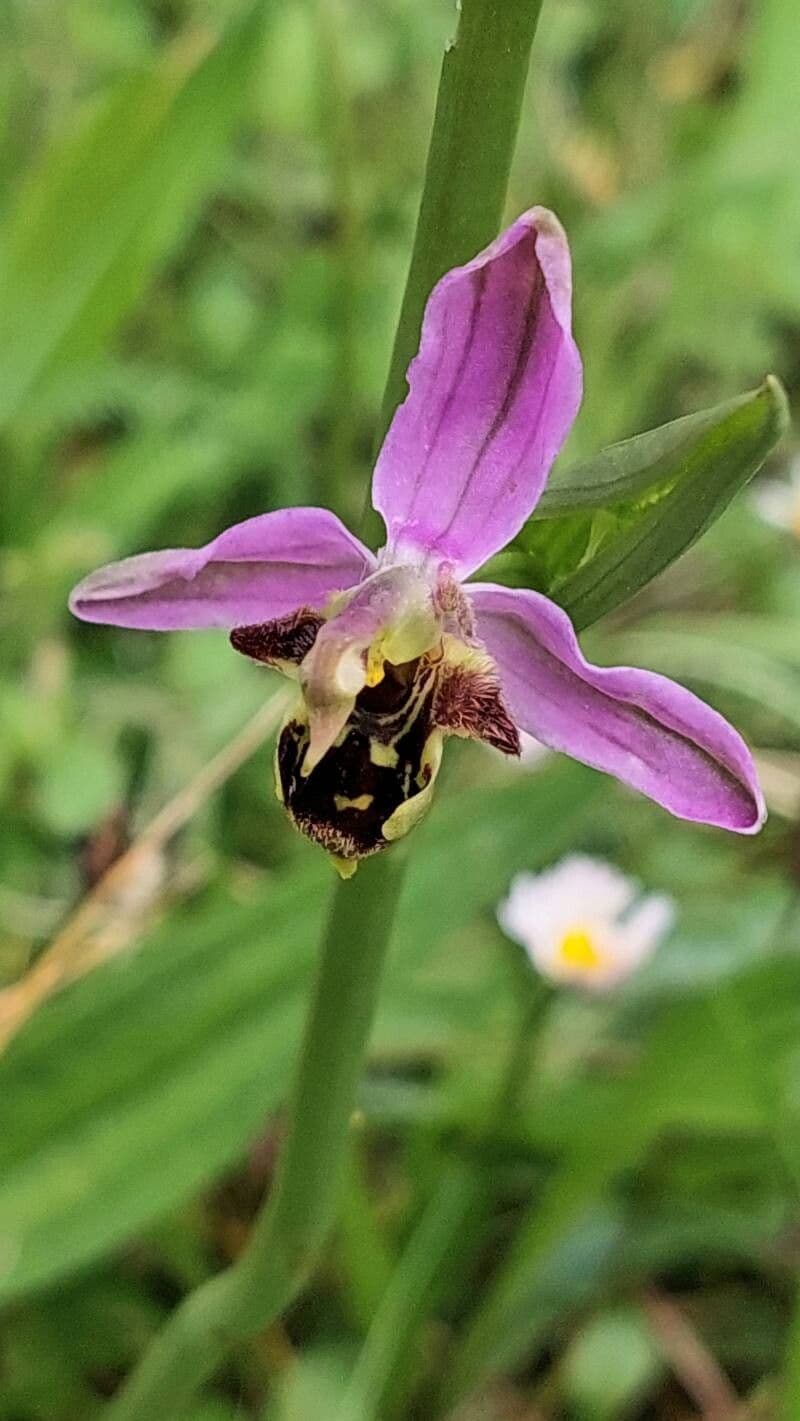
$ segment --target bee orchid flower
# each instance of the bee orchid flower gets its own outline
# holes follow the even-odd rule
[[[225,627],[235,649],[296,679],[300,696],[277,737],[276,789],[296,827],[326,849],[343,875],[412,828],[430,803],[446,735],[477,738],[512,756],[520,752],[520,732],[621,779],[680,817],[752,834],[763,822],[764,806],[751,757],[741,737],[722,717],[683,688],[648,670],[596,668],[584,659],[568,617],[556,604],[534,591],[467,580],[514,537],[537,504],[553,462],[580,407],[582,365],[571,331],[571,265],[566,235],[554,215],[539,206],[525,213],[481,254],[441,278],[427,302],[418,354],[408,369],[408,396],[396,413],[373,471],[373,503],[386,525],[386,545],[376,557],[329,510],[293,507],[257,516],[226,530],[203,548],[159,551],[129,558],[91,573],[71,594],[71,610],[83,620],[151,630]]]

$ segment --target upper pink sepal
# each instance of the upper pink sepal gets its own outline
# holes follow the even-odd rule
[[[425,311],[419,352],[408,370],[409,394],[395,416],[376,464],[372,501],[385,520],[390,549],[411,550],[451,564],[458,576],[465,577],[512,539],[536,505],[551,466],[579,409],[582,387],[581,361],[571,333],[571,264],[566,234],[550,211],[534,206],[471,262],[446,274],[432,292]]]

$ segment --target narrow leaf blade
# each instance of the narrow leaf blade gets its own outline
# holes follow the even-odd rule
[[[0,425],[17,415],[30,391],[57,366],[99,347],[129,310],[181,231],[194,205],[215,178],[217,162],[241,109],[264,17],[261,2],[227,30],[213,48],[180,45],[152,70],[130,76],[90,110],[67,140],[58,140],[31,172],[10,213],[0,256],[0,323],[5,333],[0,358]]]
[[[570,614],[577,629],[584,628],[628,600],[692,545],[714,523],[738,491],[754,476],[784,431],[788,421],[786,397],[779,382],[770,375],[760,389],[736,404],[721,417],[704,428],[682,454],[683,473],[672,489],[659,501],[642,509],[624,529],[601,546],[596,555],[552,590],[553,598]]]
[[[609,446],[593,456],[567,468],[556,468],[536,509],[536,518],[554,518],[578,510],[606,507],[636,499],[649,490],[676,483],[691,472],[694,458],[699,442],[716,431],[725,430],[731,418],[741,410],[746,410],[763,395],[764,386],[705,410],[688,415]]]

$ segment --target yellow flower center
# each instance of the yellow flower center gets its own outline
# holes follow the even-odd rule
[[[591,933],[583,927],[573,927],[564,934],[559,944],[559,955],[562,962],[569,967],[589,972],[596,970],[603,965],[603,955]]]

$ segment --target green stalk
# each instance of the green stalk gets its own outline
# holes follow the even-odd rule
[[[194,1292],[182,1303],[106,1411],[109,1421],[177,1421],[198,1388],[236,1344],[269,1324],[294,1298],[313,1268],[335,1214],[349,1121],[402,879],[405,854],[397,848],[364,863],[353,881],[337,885],[303,1043],[286,1141],[276,1183],[238,1262]],[[383,412],[387,422],[404,394],[404,371],[416,347],[422,310],[433,283],[446,269],[470,257],[495,235],[500,226],[529,56],[541,0],[462,0],[458,33],[445,58],[416,237]]]
[[[444,56],[414,247],[393,350],[382,414],[382,434],[387,430],[394,412],[405,397],[405,371],[417,350],[424,306],[434,285],[447,270],[469,260],[496,236],[502,220],[531,49],[542,0],[462,0],[456,38]]]

